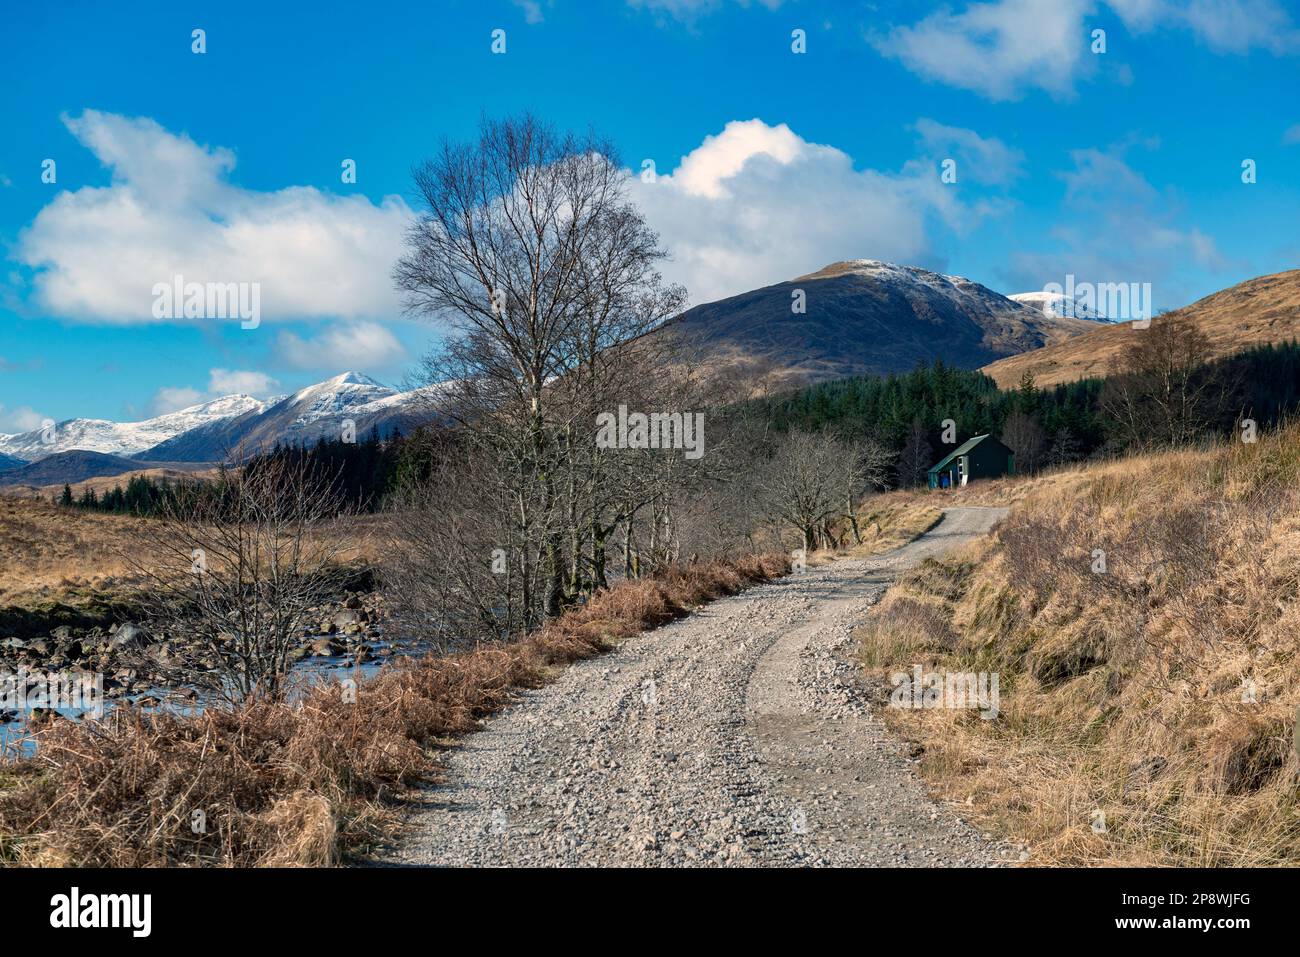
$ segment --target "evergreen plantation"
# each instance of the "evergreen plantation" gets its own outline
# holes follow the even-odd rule
[[[799,391],[751,401],[739,410],[769,423],[776,432],[834,430],[845,436],[874,438],[896,453],[901,453],[919,426],[919,436],[931,449],[942,449],[943,421],[954,420],[958,440],[985,433],[1001,435],[1011,415],[1021,412],[1040,428],[1045,440],[1042,464],[1056,464],[1122,451],[1130,444],[1100,406],[1109,379],[1094,378],[1039,389],[1028,376],[1015,390],[999,390],[992,378],[976,370],[961,370],[936,362],[903,375],[854,377],[811,385]],[[1254,419],[1259,428],[1271,428],[1300,409],[1300,343],[1265,344],[1204,365],[1203,374],[1222,384],[1228,399],[1206,427],[1207,433],[1224,434],[1242,419]]]

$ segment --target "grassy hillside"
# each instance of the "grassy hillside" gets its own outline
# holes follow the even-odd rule
[[[85,490],[90,489],[100,496],[116,487],[125,487],[132,478],[142,477],[161,482],[180,483],[215,479],[218,473],[216,468],[186,471],[165,467],[148,467],[106,476],[99,476],[75,482],[68,483],[74,496],[79,498]],[[60,496],[65,483],[57,483],[38,486],[28,485],[14,485],[4,488],[5,496],[18,497],[28,496],[49,501]]]
[[[127,572],[120,558],[118,544],[125,539],[138,519],[61,509],[45,501],[0,495],[0,605],[13,604],[40,594],[111,586]]]
[[[1174,319],[1194,323],[1208,338],[1215,358],[1233,354],[1255,345],[1286,342],[1300,337],[1300,269],[1251,279],[1166,314]],[[1013,388],[1027,371],[1032,373],[1039,387],[1108,375],[1111,361],[1137,331],[1128,323],[1109,325],[1066,340],[992,362],[982,369],[1003,388]]]
[[[57,506],[42,498],[0,495],[0,638],[31,628],[51,628],[61,624],[87,627],[127,613],[133,592],[148,583],[136,580],[122,554],[138,539],[139,526],[150,519]],[[372,563],[377,559],[379,515],[358,515],[349,519],[355,528],[354,545],[342,557],[349,562]]]
[[[1000,715],[983,721],[976,710],[883,708],[887,720],[920,744],[920,768],[938,791],[990,828],[1029,842],[1031,864],[1099,864],[1277,865],[1300,861],[1300,818],[1292,737],[1300,690],[1300,428],[1291,427],[1257,442],[1151,455],[1069,470],[1022,482],[981,483],[943,500],[954,504],[1011,503],[1014,509],[990,539],[940,562],[928,561],[891,591],[860,631],[864,666],[882,678],[918,665],[937,672],[996,672],[1000,683]],[[1097,571],[1099,551],[1105,551],[1105,571]]]

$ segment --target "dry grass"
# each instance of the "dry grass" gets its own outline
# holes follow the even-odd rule
[[[119,559],[117,546],[131,531],[138,519],[96,512],[62,509],[47,502],[0,495],[0,605],[17,604],[64,590],[110,587],[128,572]]]
[[[959,486],[946,489],[930,489],[923,486],[895,490],[876,496],[869,500],[872,510],[893,513],[917,507],[932,508],[936,514],[944,508],[974,506],[997,507],[1012,506],[1035,494],[1068,489],[1077,484],[1080,475],[1087,471],[1096,471],[1099,467],[1097,461],[1049,468],[1030,475],[1021,475],[977,480],[966,486]]]
[[[359,686],[351,702],[341,685],[317,685],[297,705],[258,703],[236,710],[212,710],[197,716],[147,714],[121,707],[99,722],[55,721],[39,732],[37,757],[0,767],[0,859],[21,865],[130,866],[326,866],[393,834],[397,822],[396,799],[402,789],[437,773],[431,748],[475,729],[481,719],[503,707],[520,688],[540,685],[562,665],[600,653],[624,638],[686,614],[699,604],[787,572],[787,558],[769,555],[692,565],[649,579],[618,584],[521,641],[444,656],[398,662]],[[195,834],[194,812],[203,812],[206,826]]]
[[[198,480],[215,480],[220,472],[217,468],[193,469],[183,469],[164,467],[150,467],[104,476],[97,476],[69,484],[74,497],[80,497],[83,492],[89,489],[100,495],[119,487],[125,488],[132,478],[141,477],[173,483],[192,482]],[[62,494],[65,483],[61,482],[42,486],[26,485],[3,485],[3,493],[9,497],[36,498],[48,503]]]
[[[1213,356],[1232,355],[1255,345],[1283,342],[1300,338],[1300,269],[1254,278],[1211,295],[1166,315],[1175,321],[1194,323],[1208,338]],[[1032,372],[1039,387],[1107,375],[1110,364],[1137,332],[1127,323],[1103,326],[1066,340],[998,360],[980,369],[1005,389],[1016,388],[1025,372]]]
[[[917,663],[937,671],[998,672],[1002,714],[985,722],[973,710],[885,711],[890,722],[925,746],[921,770],[945,798],[964,803],[983,824],[1032,846],[1031,862],[1046,864],[1282,865],[1300,861],[1300,810],[1297,806],[1297,761],[1291,743],[1300,690],[1300,428],[1291,427],[1256,443],[1174,452],[1060,472],[1033,483],[994,537],[938,562],[928,561],[898,584],[860,632],[864,664],[873,672],[903,671]],[[1093,573],[1097,548],[1106,551],[1106,573]],[[1247,680],[1256,684],[1256,702],[1242,701]],[[1105,815],[1105,831],[1092,829],[1097,811]]]
[[[4,637],[4,626],[27,619],[50,628],[62,623],[81,624],[129,616],[133,592],[149,583],[122,558],[141,537],[141,527],[148,519],[73,508],[66,509],[45,501],[0,494],[0,637]],[[363,515],[350,517],[350,546],[340,558],[350,565],[374,564],[380,539],[372,532],[383,516]]]
[[[942,518],[941,508],[927,502],[908,499],[879,497],[868,501],[868,505],[857,518],[863,541],[849,548],[846,553],[848,557],[857,558],[873,556],[906,544],[935,526]]]

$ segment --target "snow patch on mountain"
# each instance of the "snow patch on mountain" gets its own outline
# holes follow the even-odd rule
[[[1009,299],[1037,309],[1046,315],[1056,317],[1068,317],[1106,321],[1094,311],[1076,300],[1061,293],[1042,291],[1009,294]]]
[[[828,279],[846,275],[859,275],[870,278],[887,286],[903,290],[926,291],[940,295],[955,303],[968,304],[972,296],[1004,299],[1001,295],[966,277],[940,273],[920,267],[903,265],[872,259],[856,259],[834,263],[814,273],[799,277],[793,281]]]
[[[147,420],[123,423],[97,419],[75,418],[53,424],[50,428],[9,435],[0,435],[0,452],[26,461],[34,461],[61,452],[80,450],[127,456],[140,452],[201,426],[253,412],[260,412],[266,407],[263,402],[249,395],[228,395]]]
[[[400,400],[402,394],[360,373],[349,371],[317,384],[302,389],[288,397],[284,402],[297,413],[289,425],[290,430],[304,428],[322,419],[345,418],[374,411],[370,406],[385,400]]]

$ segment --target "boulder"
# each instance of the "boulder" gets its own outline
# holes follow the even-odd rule
[[[364,620],[361,613],[350,609],[344,609],[334,614],[330,620],[337,630],[344,630],[351,626],[355,626],[359,627]]]
[[[144,647],[148,644],[144,631],[136,625],[129,623],[123,623],[114,630],[109,645],[112,649],[119,651],[132,650]]]
[[[328,637],[322,637],[311,643],[309,647],[310,652],[314,655],[324,657],[334,656],[340,654],[343,650],[341,645],[333,639]]]

